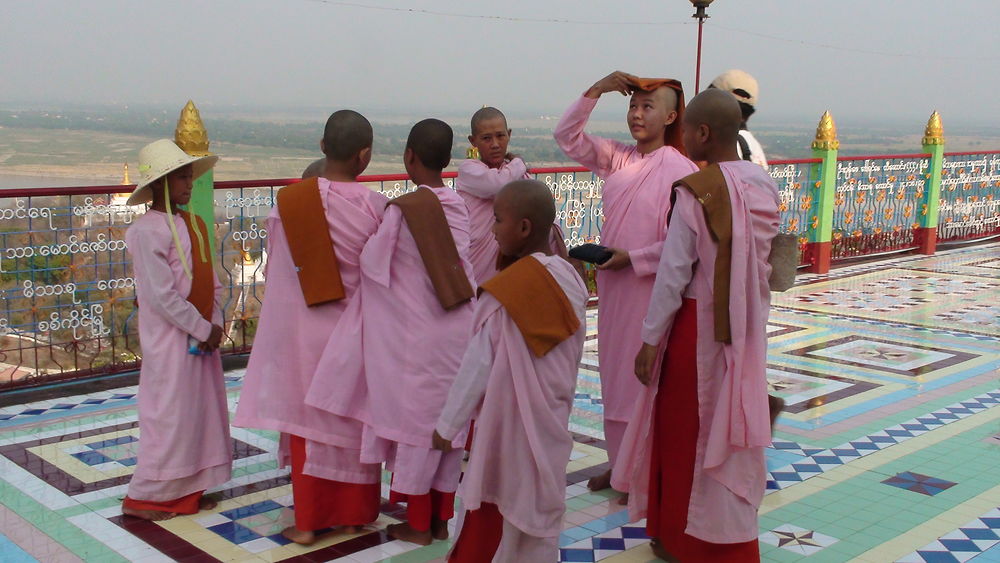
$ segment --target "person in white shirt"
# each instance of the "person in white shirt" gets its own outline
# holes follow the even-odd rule
[[[747,121],[754,112],[759,96],[759,89],[757,81],[750,74],[738,69],[732,69],[721,74],[712,81],[709,87],[716,88],[730,92],[738,101],[742,114],[742,121],[739,133],[738,146],[738,153],[743,160],[751,161],[767,169],[768,164],[762,147],[747,127]]]

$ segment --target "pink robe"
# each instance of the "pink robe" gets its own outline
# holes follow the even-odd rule
[[[581,323],[577,332],[539,359],[531,353],[521,332],[501,304],[489,293],[482,294],[476,308],[475,333],[435,430],[446,439],[460,434],[475,411],[479,409],[470,457],[459,491],[464,509],[477,510],[483,502],[496,504],[504,519],[504,534],[495,561],[552,561],[558,557],[557,542],[565,507],[565,474],[573,443],[568,427],[585,336],[585,311],[588,293],[576,270],[563,259],[537,253],[531,255],[545,266],[562,288]],[[531,557],[523,553],[503,553],[506,545],[527,545],[512,534],[511,526],[521,534],[547,540],[526,543],[552,550],[543,556]]]
[[[338,328],[328,340],[306,403],[366,423],[362,459],[369,462],[388,461],[402,480],[394,480],[393,490],[406,494],[424,494],[431,485],[443,492],[453,492],[458,481],[460,456],[447,457],[452,469],[445,475],[436,475],[440,452],[430,451],[433,429],[471,335],[473,307],[472,301],[447,312],[440,305],[415,243],[398,206],[388,206],[378,232],[370,238],[361,256],[361,288],[357,305],[362,323]],[[474,287],[472,268],[467,259],[469,246],[468,215],[464,201],[451,188],[430,188],[441,202],[466,273]],[[423,467],[408,474],[415,464]],[[404,467],[394,465],[398,456]],[[352,383],[338,384],[349,379]]]
[[[654,277],[666,234],[666,224],[670,206],[670,195],[673,182],[698,170],[694,164],[672,147],[666,146],[643,156],[634,146],[586,134],[584,128],[597,100],[581,96],[564,114],[554,132],[555,139],[567,155],[605,180],[602,195],[604,221],[601,231],[601,245],[628,250],[632,265],[617,271],[599,270],[597,275],[598,293],[598,348],[605,426],[624,429],[642,389],[633,374],[634,358],[641,345],[640,330],[652,292]],[[614,464],[619,432],[606,428],[610,462]]]
[[[360,283],[360,254],[366,242],[377,229],[388,198],[358,183],[333,182],[319,178],[319,189],[346,296],[343,300],[310,307],[305,302],[277,207],[273,209],[267,219],[268,245],[265,294],[258,327],[234,422],[235,426],[267,429],[302,437],[306,440],[306,460],[304,474],[349,483],[370,483],[379,481],[379,466],[372,464],[361,464],[359,459],[362,426],[359,421],[330,413],[304,404],[325,344],[339,323],[357,321],[344,314]],[[289,444],[283,439],[279,456],[284,466],[288,464]]]
[[[672,223],[659,266],[652,301],[643,326],[643,340],[655,346],[666,338],[683,296],[697,299],[698,335],[697,366],[700,427],[686,533],[711,543],[736,543],[750,541],[758,537],[757,511],[765,490],[766,476],[764,448],[771,442],[766,377],[766,325],[770,303],[768,254],[779,223],[777,188],[771,178],[758,166],[745,160],[720,164],[729,187],[733,219],[730,313],[732,345],[714,340],[712,283],[717,246],[711,239],[700,204],[686,189],[678,188]],[[649,387],[645,389],[626,432],[618,464],[613,468],[612,485],[629,493],[629,515],[633,521],[645,517],[647,508],[653,409],[659,379],[654,377]]]
[[[128,489],[128,497],[138,501],[166,502],[225,483],[231,476],[231,447],[227,399],[219,351],[204,356],[188,354],[190,336],[200,342],[209,338],[213,323],[222,327],[221,284],[215,279],[215,303],[212,322],[207,321],[187,299],[191,285],[180,262],[178,251],[184,253],[190,266],[192,262],[191,243],[185,223],[179,215],[173,215],[181,249],[175,247],[166,213],[149,210],[133,223],[124,236],[133,263],[137,294],[139,331],[143,359],[138,394],[138,409],[140,434],[138,462]]]
[[[476,282],[481,284],[492,277],[497,273],[496,264],[499,248],[492,233],[492,226],[494,222],[493,205],[495,197],[507,183],[517,180],[529,178],[526,165],[519,157],[502,164],[500,168],[491,168],[479,159],[468,159],[459,164],[456,182],[456,190],[465,202],[468,210],[470,230],[470,242],[469,259],[472,265]]]

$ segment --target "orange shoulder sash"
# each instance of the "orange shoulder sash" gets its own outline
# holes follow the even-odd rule
[[[292,260],[296,268],[301,289],[307,305],[312,306],[343,299],[345,293],[334,248],[334,242],[331,238],[320,194],[318,180],[314,177],[283,188],[278,192],[277,201],[278,211],[287,240]]]
[[[535,258],[528,256],[515,262],[484,283],[479,289],[494,296],[503,306],[522,334],[528,347],[536,357],[543,357],[556,346],[574,334],[580,328],[580,323],[565,293],[550,272]]]

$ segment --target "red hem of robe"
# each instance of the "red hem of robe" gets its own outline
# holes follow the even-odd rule
[[[473,441],[473,437],[475,429],[475,420],[473,419],[470,423],[470,425],[466,443],[464,448],[466,452],[471,452],[471,448]]]
[[[305,438],[293,435],[289,435],[292,471],[291,475],[295,522],[295,528],[304,531],[316,531],[338,526],[362,526],[378,519],[380,503],[380,487],[379,483],[365,484],[357,484],[324,479],[303,474],[303,469],[306,459],[306,447]]]
[[[194,514],[200,511],[200,501],[204,491],[198,491],[170,501],[161,502],[137,500],[126,496],[123,501],[123,507],[134,510],[160,511],[177,514]]]
[[[653,416],[653,437],[647,522],[647,535],[659,540],[666,551],[681,561],[700,561],[755,562],[760,560],[758,541],[729,544],[710,543],[686,534],[689,504],[693,485],[697,444],[699,430],[697,356],[697,313],[695,300],[685,298],[676,316],[667,344]]]
[[[449,521],[454,515],[455,492],[447,493],[431,489],[429,493],[421,495],[409,495],[390,490],[389,501],[394,503],[407,502],[407,522],[412,529],[423,532],[430,530],[432,518],[442,521]]]
[[[503,530],[503,518],[496,504],[488,503],[481,503],[480,508],[473,511],[466,511],[460,534],[456,541],[455,545],[447,559],[448,563],[479,563],[492,560],[498,550]]]

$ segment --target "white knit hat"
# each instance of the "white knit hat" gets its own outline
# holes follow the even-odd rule
[[[152,200],[152,191],[149,184],[166,175],[188,164],[193,164],[193,176],[195,180],[204,174],[214,166],[218,160],[218,156],[191,156],[186,153],[175,143],[168,139],[162,139],[153,142],[142,148],[139,153],[139,166],[140,178],[135,189],[126,202],[127,205],[137,205],[146,203]]]
[[[753,107],[757,104],[759,93],[758,83],[752,76],[743,70],[735,69],[731,69],[719,75],[711,82],[711,86],[731,93],[739,100]],[[735,90],[742,90],[750,96],[746,96],[736,93]]]

